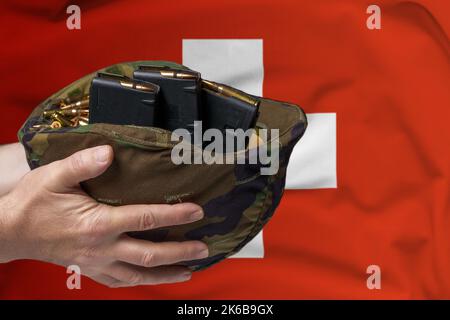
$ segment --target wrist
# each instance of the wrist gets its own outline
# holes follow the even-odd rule
[[[2,178],[0,181],[0,196],[6,195],[9,192],[16,186],[19,181],[26,173],[30,171],[27,161],[25,151],[23,147],[20,143],[14,143],[6,145],[0,145],[0,175]]]
[[[7,194],[4,196],[0,197],[0,263],[4,263],[19,259],[17,255],[17,243],[14,239],[14,235],[16,234],[15,226],[13,220],[13,206]]]

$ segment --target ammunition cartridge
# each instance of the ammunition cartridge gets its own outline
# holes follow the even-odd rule
[[[137,90],[151,92],[155,92],[155,86],[150,85],[152,84],[147,84],[133,81],[133,79],[131,79],[125,76],[113,74],[105,73],[99,73],[97,76],[100,78],[102,78],[114,81],[119,82],[121,86],[128,88],[133,88]]]
[[[89,96],[86,96],[81,100],[71,103],[67,104],[63,101],[62,100],[60,104],[60,108],[61,110],[70,109],[76,109],[87,108],[89,104]]]
[[[71,126],[73,127],[77,127],[79,125],[79,121],[78,117],[74,117],[76,118],[71,119]]]
[[[151,87],[144,84],[136,84],[135,87],[135,89],[143,91],[147,91],[152,92],[154,91],[154,88]]]
[[[88,115],[89,113],[89,109],[78,109],[72,108],[74,109],[66,109],[54,110],[50,110],[44,111],[44,113],[43,114],[45,118],[51,118],[54,113],[58,112],[62,115],[66,117],[70,117],[84,115]]]
[[[132,82],[124,81],[120,81],[120,84],[125,87],[132,88],[133,88],[133,84]]]
[[[51,116],[52,119],[60,123],[62,127],[63,126],[72,126],[71,121],[66,118],[59,112],[58,111],[54,113]]]
[[[54,129],[61,128],[61,123],[58,121],[53,121],[51,125],[49,126]]]
[[[166,77],[172,78],[187,79],[196,79],[197,77],[197,75],[187,73],[183,72],[169,71],[160,71],[161,76]]]
[[[217,92],[226,96],[233,97],[239,100],[243,101],[256,107],[258,106],[259,102],[259,100],[252,97],[232,88],[225,85],[221,84],[220,85],[214,82],[202,79],[201,81],[203,86],[213,91]]]
[[[155,73],[159,73],[163,77],[169,78],[188,79],[199,79],[199,74],[198,72],[186,70],[187,71],[175,70],[168,67],[146,66],[139,66],[139,70],[142,71]]]

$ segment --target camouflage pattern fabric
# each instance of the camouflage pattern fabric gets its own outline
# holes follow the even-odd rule
[[[260,175],[261,164],[187,164],[175,165],[171,160],[171,150],[177,143],[171,141],[171,132],[158,128],[105,124],[91,124],[74,128],[45,129],[35,130],[31,126],[41,123],[43,111],[61,100],[75,101],[89,93],[90,83],[96,72],[76,81],[53,95],[36,107],[18,133],[19,140],[25,147],[28,163],[32,169],[66,157],[82,149],[107,144],[113,147],[115,156],[111,167],[101,176],[82,183],[83,189],[91,196],[100,202],[112,205],[193,202],[202,206],[206,215],[203,220],[186,225],[177,226],[150,231],[130,233],[131,236],[152,241],[163,241],[202,240],[208,245],[210,254],[208,258],[186,263],[194,270],[201,270],[237,252],[259,232],[272,216],[280,201],[284,190],[287,164],[293,148],[305,131],[307,122],[304,112],[296,105],[261,98],[257,127],[270,129],[274,128],[279,129],[280,164],[278,172],[273,175]],[[135,68],[140,65],[168,66],[179,69],[186,69],[183,65],[162,61],[139,61],[110,66],[99,71],[113,73],[131,77]]]

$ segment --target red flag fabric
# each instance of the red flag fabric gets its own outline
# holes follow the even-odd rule
[[[450,298],[450,246],[449,137],[450,101],[449,2],[426,0],[410,1],[378,0],[376,4],[381,8],[381,29],[371,30],[366,26],[368,1],[339,0],[311,1],[191,1],[78,1],[81,11],[81,30],[68,30],[66,24],[68,3],[52,0],[34,2],[21,1],[2,1],[0,13],[1,54],[1,123],[0,143],[15,142],[18,128],[38,103],[67,84],[99,68],[123,61],[144,60],[169,60],[182,63],[182,39],[263,39],[264,96],[299,104],[309,113],[336,112],[337,188],[310,190],[287,190],[275,215],[264,231],[265,254],[263,259],[229,259],[212,268],[194,275],[191,281],[180,284],[114,289],[107,288],[83,277],[81,290],[68,290],[66,286],[67,273],[64,268],[40,262],[21,261],[0,265],[0,298],[7,299],[117,299],[260,299],[344,298],[367,299],[420,298]],[[367,288],[367,268],[376,264],[381,270],[381,290]]]

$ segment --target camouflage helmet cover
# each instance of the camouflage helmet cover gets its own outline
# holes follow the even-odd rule
[[[131,233],[131,236],[152,241],[166,241],[201,240],[209,246],[209,258],[186,263],[194,270],[199,270],[216,263],[237,252],[259,232],[272,216],[279,203],[283,193],[288,162],[292,149],[306,130],[307,122],[305,115],[301,108],[292,104],[260,98],[260,112],[257,122],[257,128],[279,129],[279,171],[272,175],[260,175],[260,165],[242,164],[185,164],[175,165],[171,160],[171,150],[177,144],[171,140],[171,132],[160,128],[105,124],[91,124],[84,126],[34,130],[33,126],[41,122],[43,112],[58,101],[74,101],[88,94],[91,82],[97,71],[76,81],[54,94],[36,107],[18,132],[19,140],[25,147],[28,163],[32,169],[66,157],[85,148],[106,144],[111,145],[114,150],[114,159],[112,164],[104,174],[81,184],[84,190],[97,201],[113,205],[157,203],[193,202],[202,206],[206,216],[200,221],[180,226],[176,226],[150,231]],[[176,63],[161,61],[138,61],[113,65],[98,71],[113,73],[130,77],[138,65],[167,66],[179,69],[187,68]]]

